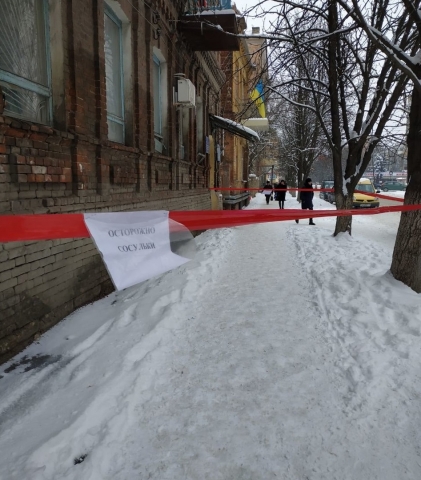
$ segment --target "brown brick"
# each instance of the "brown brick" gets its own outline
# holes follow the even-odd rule
[[[17,177],[17,181],[21,183],[24,183],[28,181],[27,175],[25,174],[18,174]]]
[[[24,174],[31,173],[31,166],[27,165],[18,165],[17,167],[17,171],[20,175],[21,173]]]
[[[30,139],[33,140],[43,142],[47,139],[48,135],[47,134],[37,133],[33,133],[30,135]]]
[[[26,136],[26,132],[15,128],[8,128],[6,131],[6,135],[13,137],[21,138]]]
[[[22,155],[18,155],[14,154],[15,155],[11,155],[11,159],[12,163],[21,164],[26,164],[26,157]]]
[[[43,133],[47,133],[48,135],[52,135],[54,132],[54,130],[50,127],[44,125],[40,125],[39,127],[39,131]]]
[[[47,150],[48,148],[48,144],[44,142],[34,141],[33,142],[33,147],[37,149]]]
[[[32,142],[30,139],[26,138],[16,138],[16,146],[20,147],[21,149],[21,153],[24,154],[25,154],[27,150],[29,153],[29,147],[32,147]]]

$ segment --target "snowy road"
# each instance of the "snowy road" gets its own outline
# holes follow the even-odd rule
[[[289,221],[205,232],[196,239],[200,250],[195,260],[167,274],[111,296],[70,316],[24,353],[29,359],[37,355],[47,355],[44,366],[25,371],[28,365],[4,366],[0,383],[0,479],[179,480],[363,480],[421,479],[420,435],[421,419],[421,356],[420,297],[389,275],[393,221],[378,222],[376,217],[356,217],[353,236],[332,237],[334,218],[318,218],[314,227]],[[262,208],[264,202],[259,194],[250,207]],[[326,208],[324,201],[316,200],[316,208]],[[296,207],[296,202],[289,197],[287,207]]]

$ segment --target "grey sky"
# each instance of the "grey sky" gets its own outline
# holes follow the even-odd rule
[[[252,27],[260,27],[262,31],[270,27],[269,26],[268,19],[269,15],[265,15],[263,19],[261,15],[260,18],[254,18],[252,13],[262,13],[262,10],[267,10],[272,7],[276,6],[279,3],[269,0],[264,3],[264,5],[259,7],[257,11],[251,13],[247,18],[247,22],[248,30],[251,30]],[[232,0],[232,3],[235,3],[238,9],[243,12],[261,3],[261,0]]]

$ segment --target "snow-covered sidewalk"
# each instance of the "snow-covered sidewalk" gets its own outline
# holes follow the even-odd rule
[[[333,239],[334,218],[316,219],[317,226],[309,226],[306,221],[272,223],[209,231],[196,238],[199,250],[196,259],[176,270],[106,298],[74,313],[0,370],[0,479],[39,480],[73,479],[106,480],[266,480],[272,478],[295,480],[396,480],[421,478],[420,438],[421,416],[421,297],[394,280],[388,272],[398,214],[385,214],[380,222],[377,217],[355,217],[353,238],[345,235]],[[263,195],[258,195],[249,208],[265,208]],[[326,202],[315,198],[316,208],[329,208]],[[297,203],[289,196],[285,206],[297,209]]]

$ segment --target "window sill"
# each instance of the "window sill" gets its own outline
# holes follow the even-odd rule
[[[130,146],[117,142],[115,142],[111,140],[107,140],[105,143],[105,146],[118,150],[126,151],[128,152],[139,153],[140,151],[138,148]]]

